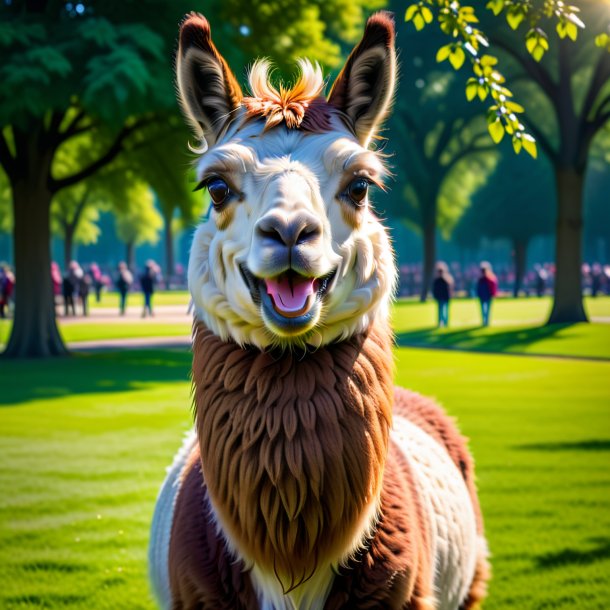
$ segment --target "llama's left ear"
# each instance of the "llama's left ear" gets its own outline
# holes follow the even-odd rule
[[[191,13],[184,20],[181,26],[176,66],[176,72],[179,98],[183,111],[199,137],[203,136],[208,144],[213,144],[232,113],[240,106],[243,96],[241,89],[234,75],[212,41],[209,23],[201,14]]]
[[[367,146],[389,109],[394,93],[396,78],[396,56],[394,44],[395,37],[393,15],[388,12],[382,11],[373,15],[368,19],[362,39],[349,56],[345,65],[332,87],[328,102],[343,112],[352,122],[357,136],[362,146]]]

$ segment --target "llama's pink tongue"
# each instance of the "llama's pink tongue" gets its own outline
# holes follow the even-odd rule
[[[314,293],[314,278],[306,278],[299,276],[282,276],[281,279],[265,279],[267,292],[273,300],[276,309],[282,313],[289,314],[300,313],[306,306],[309,296]]]

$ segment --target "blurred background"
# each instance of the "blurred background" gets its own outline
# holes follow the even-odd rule
[[[185,273],[193,230],[208,212],[207,193],[196,188],[188,144],[195,140],[185,126],[175,99],[173,66],[179,22],[188,11],[200,11],[210,20],[215,43],[243,85],[248,67],[257,56],[271,57],[279,80],[292,81],[299,56],[320,62],[331,84],[371,13],[382,8],[395,13],[401,75],[393,111],[374,147],[383,151],[393,175],[388,193],[374,192],[374,206],[390,230],[401,275],[394,314],[398,382],[439,398],[472,440],[496,573],[486,608],[610,608],[610,159],[610,0],[497,0],[468,4],[435,0],[206,0],[0,0],[0,352],[0,561],[0,608],[152,608],[144,576],[147,529],[156,491],[183,431],[190,426],[188,297]]]

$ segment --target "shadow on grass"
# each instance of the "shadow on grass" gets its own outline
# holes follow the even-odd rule
[[[535,558],[536,566],[541,569],[549,569],[571,565],[589,565],[597,561],[610,559],[610,538],[596,538],[591,540],[596,546],[588,550],[568,548],[562,549],[561,551],[542,554]]]
[[[46,360],[2,360],[2,391],[0,395],[0,407],[46,398],[78,394],[102,392],[119,392],[140,389],[143,384],[159,382],[189,382],[191,359],[190,349],[163,349],[131,350],[90,354],[77,354],[69,358]]]
[[[610,439],[591,439],[577,442],[564,442],[518,445],[512,449],[550,452],[576,451],[595,452],[599,452],[610,451]]]
[[[552,338],[558,339],[555,335],[562,330],[573,325],[567,323],[506,330],[478,326],[449,331],[440,330],[436,327],[398,333],[396,339],[398,346],[405,347],[432,347],[442,349],[454,349],[487,352],[518,352],[523,348],[535,342]],[[562,353],[559,348],[557,353]]]

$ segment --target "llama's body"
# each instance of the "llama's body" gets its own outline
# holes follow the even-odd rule
[[[182,26],[177,66],[182,108],[202,139],[198,172],[213,201],[213,217],[197,229],[189,262],[189,285],[195,307],[193,376],[196,434],[188,439],[170,470],[154,512],[150,553],[151,577],[160,606],[167,610],[308,610],[369,609],[460,610],[472,608],[484,597],[487,577],[486,548],[474,481],[472,459],[455,425],[433,401],[393,386],[392,335],[386,323],[396,272],[387,234],[368,204],[368,186],[383,183],[383,160],[366,148],[391,100],[395,68],[392,21],[383,13],[370,18],[365,33],[333,87],[328,102],[319,96],[323,83],[320,71],[303,61],[301,79],[291,91],[269,85],[266,64],[256,64],[250,77],[253,96],[246,99],[211,40],[208,23],[199,15],[191,15]]]

